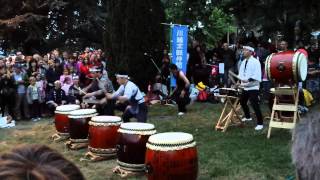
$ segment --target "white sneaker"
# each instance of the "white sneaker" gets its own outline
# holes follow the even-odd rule
[[[252,121],[252,118],[244,118],[246,117],[242,118],[242,122],[248,121]]]
[[[256,131],[262,130],[263,129],[263,125],[257,125],[255,128]]]
[[[178,116],[183,116],[184,114],[184,112],[180,112],[179,111]]]

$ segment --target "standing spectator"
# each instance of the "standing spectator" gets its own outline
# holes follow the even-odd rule
[[[222,60],[224,64],[224,83],[225,87],[230,87],[231,85],[230,81],[229,80],[229,70],[234,71],[235,65],[236,64],[235,59],[235,53],[230,49],[229,48],[228,43],[224,43],[222,47],[223,47],[221,54]]]
[[[29,67],[27,72],[28,76],[29,77],[37,75],[35,74],[38,73],[38,63],[35,59],[31,59],[31,61],[29,61]]]
[[[42,101],[41,97],[41,93],[40,88],[36,86],[36,78],[32,76],[32,77],[29,78],[29,82],[30,84],[27,89],[27,95],[26,95],[31,112],[30,114],[31,114],[32,121],[36,121],[40,120],[41,115],[40,108],[40,104]]]
[[[46,88],[47,86],[46,81],[44,76],[38,73],[36,77],[36,85],[39,89],[40,91],[41,101],[39,102],[40,104],[40,111],[41,113],[45,113],[45,103],[44,101],[46,97]]]
[[[319,84],[320,78],[320,68],[319,63],[316,63],[318,62],[313,60],[315,59],[309,59],[308,62],[308,74],[306,82],[306,89],[311,92],[312,96],[313,96],[315,101],[319,101],[319,94],[320,88]]]
[[[15,81],[12,73],[8,70],[6,70],[3,74],[0,79],[0,86],[1,94],[0,92],[1,100],[1,106],[2,116],[4,116],[6,107],[8,108],[8,114],[14,119],[16,119],[15,112],[14,114],[16,91],[17,91]]]
[[[17,120],[21,120],[22,116],[22,111],[23,113],[25,118],[29,119],[29,113],[27,101],[26,96],[26,85],[28,81],[28,77],[26,73],[22,71],[22,68],[20,64],[16,64],[15,67],[15,71],[13,75],[17,86],[17,93],[15,105],[16,105],[15,109],[16,115]]]
[[[52,90],[54,86],[54,82],[57,80],[59,80],[60,75],[57,69],[52,60],[48,60],[49,68],[46,72],[47,88],[46,87],[47,93],[50,92],[51,88]]]

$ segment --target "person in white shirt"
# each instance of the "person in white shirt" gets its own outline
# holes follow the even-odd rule
[[[122,118],[124,122],[129,122],[130,118],[135,117],[138,121],[139,122],[146,122],[147,120],[147,116],[148,110],[144,100],[144,98],[141,92],[137,86],[133,82],[129,81],[128,73],[124,72],[120,72],[120,73],[116,75],[117,81],[120,86],[117,91],[112,94],[110,93],[106,93],[107,100],[108,99],[113,99],[118,101],[121,103],[126,105],[126,106],[123,113]]]
[[[242,81],[241,82],[240,86],[244,89],[242,94],[240,98],[240,103],[244,112],[245,116],[242,120],[243,121],[251,121],[250,113],[249,108],[247,104],[248,100],[250,100],[251,105],[254,110],[255,113],[257,118],[257,125],[254,130],[262,130],[263,128],[263,119],[259,104],[259,97],[258,99],[261,79],[261,65],[259,61],[251,55],[254,53],[254,48],[253,48],[249,46],[243,46],[243,55],[245,59],[242,62],[240,66],[238,78]]]

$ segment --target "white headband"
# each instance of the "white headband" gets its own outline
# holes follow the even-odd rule
[[[246,49],[252,52],[254,52],[254,48],[253,48],[249,46],[243,46],[243,49]]]
[[[116,74],[116,77],[120,78],[124,78],[129,79],[129,76],[128,75],[124,75]]]

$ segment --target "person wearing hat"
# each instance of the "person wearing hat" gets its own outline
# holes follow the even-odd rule
[[[240,86],[244,89],[242,94],[240,98],[240,103],[244,112],[245,117],[241,120],[244,121],[251,121],[250,113],[249,108],[247,104],[248,100],[250,101],[252,108],[253,108],[257,118],[257,125],[254,130],[262,130],[263,128],[263,119],[259,104],[259,97],[258,99],[261,79],[261,66],[260,61],[253,57],[254,49],[253,47],[247,46],[243,46],[243,55],[245,59],[242,62],[240,66],[238,78],[241,82]]]
[[[178,106],[178,114],[179,116],[184,115],[185,112],[186,114],[186,105],[190,103],[189,91],[190,83],[189,81],[183,72],[180,70],[178,68],[175,64],[170,64],[169,67],[170,71],[173,75],[173,76],[176,80],[176,86],[172,93],[169,97],[169,100],[172,96],[174,98]]]
[[[134,117],[136,118],[138,122],[146,122],[147,120],[147,116],[148,110],[143,96],[140,90],[137,85],[130,81],[127,73],[123,71],[119,72],[116,76],[117,81],[120,86],[117,91],[112,94],[107,92],[106,96],[108,100],[111,99],[119,101],[119,102],[125,106],[125,108],[123,108],[124,112],[123,113],[122,118],[124,122],[129,122],[130,118]]]
[[[101,115],[114,115],[114,104],[115,102],[111,100],[109,101],[108,102],[105,96],[106,93],[113,93],[114,89],[111,81],[103,75],[103,69],[100,65],[100,67],[93,67],[89,69],[90,73],[92,74],[93,80],[88,86],[82,90],[86,93],[83,97],[84,99],[94,97],[100,102],[96,105],[97,112]]]

